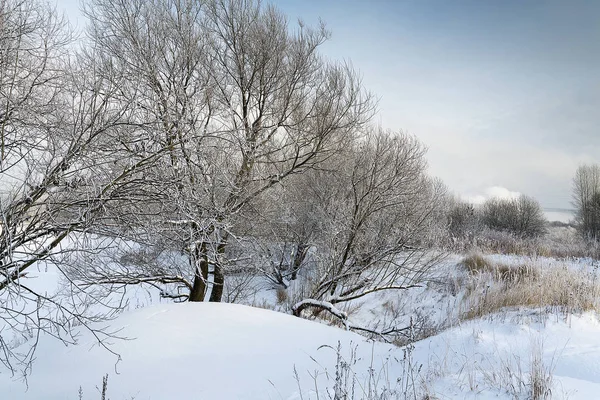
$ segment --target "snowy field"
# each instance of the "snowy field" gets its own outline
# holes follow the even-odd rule
[[[567,314],[541,310],[517,309],[507,310],[480,318],[447,324],[432,336],[405,347],[370,341],[360,335],[338,328],[269,310],[241,305],[204,303],[161,304],[139,290],[139,302],[132,301],[130,309],[108,324],[123,339],[110,339],[110,347],[121,359],[99,346],[90,332],[81,330],[77,346],[67,346],[49,337],[40,338],[33,370],[26,384],[17,376],[13,377],[5,370],[0,376],[3,399],[79,399],[80,387],[83,399],[99,399],[102,377],[108,374],[108,397],[113,400],[128,399],[303,399],[336,398],[336,374],[347,377],[346,388],[354,387],[354,399],[369,399],[368,392],[381,394],[383,399],[497,399],[530,398],[532,375],[546,379],[554,399],[592,399],[600,389],[600,323],[595,313]],[[408,323],[415,312],[439,327],[450,314],[455,317],[464,293],[448,291],[441,277],[456,280],[463,275],[459,256],[453,256],[441,265],[430,284],[408,292],[380,294],[348,307],[351,321],[363,324]],[[592,260],[572,260],[569,269],[590,271],[594,269]],[[505,264],[521,264],[525,258],[499,255],[489,258]],[[259,294],[263,308],[275,298],[273,290],[264,290]],[[56,281],[55,274],[50,270],[39,270],[36,280]],[[535,259],[547,269],[560,262],[551,259]],[[143,307],[152,301],[156,304]]]
[[[576,7],[459,5],[394,2],[276,2],[257,0],[0,0],[0,237],[0,400],[283,400],[600,399],[600,165],[597,152],[597,76],[587,64],[598,51],[596,10]],[[80,2],[80,18],[67,6]]]
[[[564,320],[551,319],[542,324],[525,320],[514,324],[509,317],[466,323],[415,344],[407,361],[405,349],[379,343],[370,343],[359,335],[279,313],[245,306],[225,304],[182,304],[178,305],[157,305],[124,314],[112,324],[124,328],[119,334],[133,340],[114,342],[113,348],[123,359],[115,364],[115,357],[97,346],[89,335],[81,334],[78,346],[66,347],[55,341],[42,339],[34,371],[28,380],[29,388],[5,374],[0,376],[4,399],[77,399],[80,386],[86,399],[99,398],[98,388],[102,375],[109,374],[109,395],[111,399],[164,399],[187,398],[210,399],[316,399],[315,386],[324,396],[327,390],[333,394],[336,358],[335,348],[340,341],[342,357],[349,359],[353,348],[357,353],[352,368],[362,386],[369,381],[368,369],[372,366],[377,384],[402,391],[396,380],[409,372],[414,377],[417,392],[441,399],[511,399],[516,392],[526,399],[527,386],[520,387],[516,377],[507,376],[505,368],[528,375],[532,357],[539,351],[546,369],[553,373],[553,399],[592,399],[600,389],[600,345],[597,338],[600,333],[600,325],[596,316],[589,314]]]

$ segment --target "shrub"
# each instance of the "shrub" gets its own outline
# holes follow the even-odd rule
[[[470,251],[484,251],[488,253],[513,254],[519,255],[551,257],[559,259],[584,258],[600,259],[600,242],[584,238],[573,228],[564,228],[550,227],[543,237],[524,238],[516,236],[508,232],[497,231],[487,228],[483,230],[471,241],[467,242],[461,241],[453,243],[449,250],[459,253],[466,253]]]
[[[466,257],[461,263],[466,267],[468,271],[472,274],[478,273],[490,268],[491,264],[479,253],[472,253]]]
[[[289,298],[288,293],[286,289],[281,287],[278,287],[276,290],[276,296],[277,304],[281,304],[280,305],[285,303],[288,302]]]
[[[468,203],[458,200],[454,200],[451,204],[449,208],[447,217],[448,221],[448,232],[451,238],[458,239],[463,239],[465,238],[470,239],[481,229],[479,216],[473,204]]]
[[[484,204],[482,210],[482,220],[485,226],[494,230],[508,232],[520,238],[526,238],[539,237],[546,233],[547,227],[547,221],[540,205],[535,199],[522,195],[515,199],[503,199],[495,198],[487,200]]]

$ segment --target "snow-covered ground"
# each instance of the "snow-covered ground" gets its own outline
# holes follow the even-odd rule
[[[79,399],[78,391],[81,386],[84,400],[100,398],[98,390],[104,375],[109,374],[108,399],[142,399],[316,399],[316,390],[323,399],[334,390],[338,343],[350,377],[349,387],[354,381],[357,400],[366,398],[369,382],[380,390],[386,386],[398,394],[383,399],[405,398],[402,393],[409,387],[416,390],[422,398],[453,399],[499,399],[528,398],[531,388],[532,361],[539,357],[537,376],[543,378],[552,377],[551,394],[554,399],[594,399],[600,391],[600,322],[596,313],[572,314],[557,314],[524,309],[508,310],[479,319],[452,323],[434,335],[404,348],[382,343],[373,343],[354,333],[273,311],[241,305],[204,303],[162,304],[147,305],[151,301],[140,292],[132,298],[131,308],[107,324],[109,329],[120,329],[118,335],[132,340],[111,339],[110,349],[121,356],[121,360],[98,345],[90,332],[82,330],[76,346],[66,346],[54,339],[42,336],[37,351],[35,364],[26,384],[6,371],[0,373],[1,399]],[[462,294],[447,283],[462,276],[466,272],[457,265],[461,257],[455,256],[448,259],[436,272],[436,279],[419,289],[377,295],[351,306],[350,320],[365,325],[375,322],[405,324],[417,310],[435,325],[454,313]],[[555,260],[496,255],[489,258],[504,264],[534,262],[547,269],[561,263]],[[570,268],[588,270],[594,265],[591,259],[568,261]],[[274,291],[262,291],[259,298],[262,306],[275,301]],[[57,280],[52,268],[38,271],[38,279]],[[132,302],[141,295],[139,303]]]
[[[472,321],[450,329],[436,336],[417,343],[414,353],[417,360],[428,365],[431,392],[441,399],[466,399],[528,398],[532,358],[539,354],[543,361],[541,367],[547,375],[552,375],[551,394],[553,399],[595,399],[600,391],[600,344],[597,339],[600,332],[600,324],[596,315],[588,314],[567,319],[551,318],[542,323],[515,314],[499,318]]]
[[[66,347],[54,340],[43,340],[38,347],[37,359],[33,372],[28,378],[29,390],[19,381],[12,381],[7,374],[0,375],[1,398],[14,399],[77,399],[79,386],[83,389],[84,399],[99,398],[96,388],[105,374],[109,374],[109,394],[111,399],[173,399],[186,398],[209,399],[261,399],[298,398],[298,386],[294,376],[294,365],[298,371],[301,384],[307,391],[316,384],[308,373],[332,368],[336,358],[335,352],[330,348],[318,348],[324,345],[336,347],[339,340],[344,349],[352,349],[352,343],[358,345],[363,358],[373,352],[376,360],[398,351],[389,345],[369,343],[359,335],[280,313],[252,307],[229,304],[187,303],[181,304],[157,305],[125,313],[111,324],[123,328],[119,335],[133,340],[115,340],[112,349],[123,358],[115,366],[115,357],[95,344],[95,339],[84,331],[79,339],[79,345]],[[356,366],[366,372],[368,366],[365,358]],[[323,375],[319,382],[326,388],[326,379]]]
[[[271,311],[239,305],[205,304],[158,305],[125,313],[111,324],[124,328],[119,334],[133,340],[115,340],[111,348],[123,357],[117,364],[114,356],[96,345],[90,334],[82,333],[77,346],[66,347],[53,340],[42,340],[33,372],[28,379],[29,389],[20,381],[12,379],[5,373],[0,376],[3,399],[77,399],[80,385],[85,399],[99,398],[97,387],[103,375],[109,374],[109,395],[111,399],[166,399],[187,398],[210,399],[300,399],[300,389],[304,399],[315,398],[315,385],[323,393],[334,386],[337,342],[341,343],[342,355],[347,358],[353,348],[356,352],[356,363],[351,366],[359,382],[366,382],[371,364],[382,384],[398,389],[396,379],[411,372],[420,391],[440,399],[489,398],[514,398],[507,379],[507,366],[523,380],[521,389],[515,375],[515,387],[526,398],[530,360],[537,350],[541,352],[544,365],[554,376],[552,388],[553,398],[592,399],[600,390],[600,323],[595,315],[589,314],[564,320],[551,318],[544,323],[518,318],[519,324],[508,317],[468,322],[416,343],[410,352],[411,364],[407,364],[404,349],[380,343],[371,343],[356,334]],[[389,382],[381,381],[384,372]],[[294,366],[298,373],[298,381],[294,375]]]

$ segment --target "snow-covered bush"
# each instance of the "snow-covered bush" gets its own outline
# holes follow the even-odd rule
[[[440,222],[443,218],[442,206],[447,190],[440,182],[430,178],[426,173],[425,148],[414,136],[377,129],[367,131],[362,140],[355,143],[345,152],[330,160],[325,171],[310,171],[306,176],[313,184],[306,187],[306,195],[316,198],[314,215],[318,220],[317,235],[313,238],[315,249],[311,292],[308,298],[293,307],[294,314],[300,315],[304,309],[317,307],[339,314],[334,306],[362,298],[370,294],[387,290],[405,290],[421,284],[428,271],[446,254],[433,248],[437,242]]]
[[[547,221],[540,205],[536,200],[531,197],[522,195],[515,199],[507,199],[493,198],[488,200],[483,204],[482,211],[482,222],[490,229],[507,232],[521,238],[539,237],[545,234],[547,229]]]
[[[449,237],[454,243],[459,242],[467,242],[472,241],[475,236],[479,234],[483,227],[479,211],[475,205],[461,200],[451,198],[449,201],[448,212],[447,216],[448,222],[447,228]]]

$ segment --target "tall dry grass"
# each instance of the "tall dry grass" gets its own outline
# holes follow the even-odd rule
[[[451,251],[461,253],[472,251],[481,251],[489,253],[510,254],[530,256],[536,256],[551,257],[560,259],[577,258],[589,258],[600,259],[600,242],[582,238],[580,234],[572,227],[550,227],[547,235],[535,238],[522,238],[503,232],[486,229],[482,230],[472,237],[454,239],[444,247]]]
[[[479,254],[470,254],[463,262],[463,266],[467,270],[469,277],[465,282],[464,295],[460,304],[459,318],[463,320],[477,318],[492,314],[506,309],[523,307],[535,309],[544,308],[548,310],[567,314],[578,313],[593,310],[600,311],[600,283],[595,273],[578,270],[563,264],[542,268],[533,261],[517,265],[507,265],[494,262]]]

